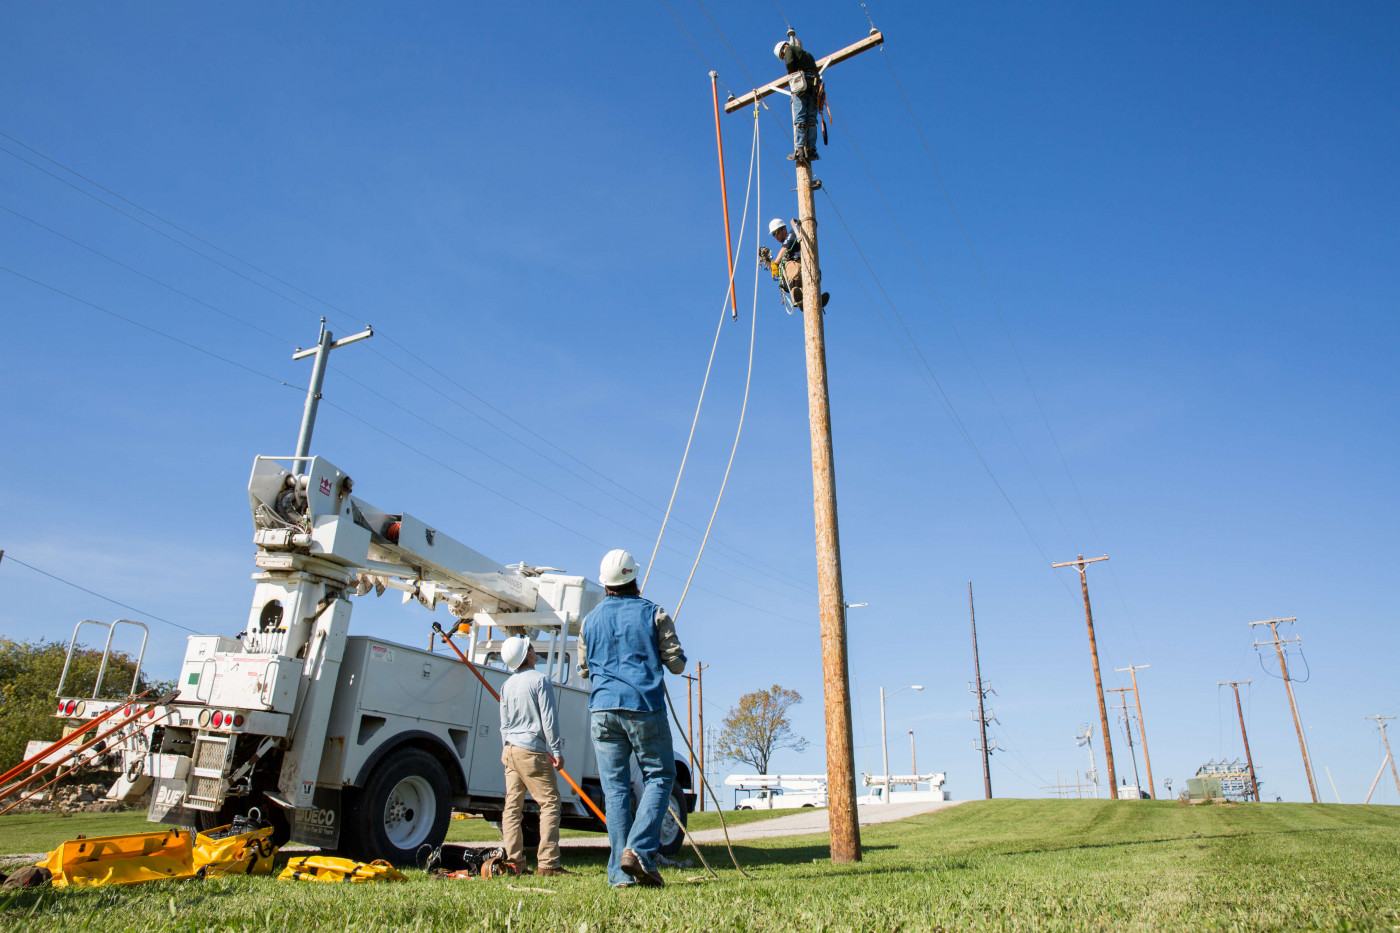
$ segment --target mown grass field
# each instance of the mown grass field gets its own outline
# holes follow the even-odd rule
[[[1170,802],[1008,801],[974,802],[903,822],[866,827],[864,862],[833,866],[820,835],[747,842],[736,849],[752,879],[730,869],[722,846],[707,846],[707,855],[721,873],[720,881],[685,883],[698,869],[668,870],[665,890],[606,888],[601,851],[565,853],[578,877],[441,883],[413,871],[407,884],[359,886],[280,882],[272,878],[230,878],[129,888],[19,892],[0,900],[0,927],[16,930],[309,930],[330,929],[631,931],[1014,930],[1306,929],[1353,930],[1400,928],[1400,808],[1287,804],[1182,807]],[[510,884],[552,891],[511,890]]]

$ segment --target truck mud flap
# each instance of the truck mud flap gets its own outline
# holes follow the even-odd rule
[[[156,778],[152,787],[148,816],[149,821],[185,827],[197,826],[197,811],[185,807],[186,783],[185,778],[163,777]]]
[[[338,788],[316,787],[313,797],[313,805],[309,807],[284,809],[291,825],[291,841],[326,849],[335,849],[339,847],[342,818],[342,791]]]

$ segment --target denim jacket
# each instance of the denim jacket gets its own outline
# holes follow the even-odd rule
[[[585,619],[579,638],[579,672],[592,681],[589,710],[624,710],[654,713],[664,708],[662,665],[677,674],[684,670],[687,660],[675,631],[674,623],[664,609],[638,595],[608,596]]]

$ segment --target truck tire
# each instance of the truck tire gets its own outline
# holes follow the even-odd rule
[[[367,861],[382,859],[398,865],[413,865],[419,848],[425,845],[437,848],[444,841],[451,816],[452,800],[448,777],[441,763],[429,753],[417,748],[409,748],[384,757],[344,813],[344,830],[348,838],[342,839],[341,847],[354,857]]]
[[[683,787],[673,784],[671,795],[671,804],[662,821],[659,850],[662,855],[673,856],[681,850],[685,841],[683,829],[688,819],[687,807]],[[681,820],[678,824],[672,813],[672,808]]]

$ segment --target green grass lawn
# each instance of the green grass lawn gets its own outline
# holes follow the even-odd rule
[[[609,890],[604,883],[602,851],[565,852],[576,878],[521,878],[521,885],[550,889],[552,894],[510,889],[506,881],[439,882],[412,871],[409,884],[332,886],[242,877],[135,887],[18,892],[0,901],[0,927],[19,931],[200,929],[277,930],[346,929],[620,931],[776,931],[921,930],[1400,929],[1400,808],[1288,804],[1183,807],[1170,802],[1008,800],[972,803],[901,822],[864,828],[865,860],[848,866],[831,865],[822,835],[748,842],[735,849],[752,879],[730,869],[722,846],[707,846],[707,857],[722,872],[718,882],[685,883],[697,870],[666,871],[667,889]]]

